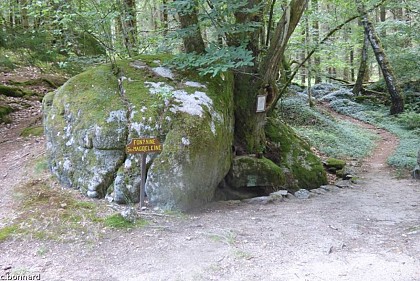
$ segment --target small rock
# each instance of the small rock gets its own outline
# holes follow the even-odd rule
[[[133,222],[135,221],[137,217],[137,213],[134,207],[128,207],[120,213],[122,214],[121,215],[124,219],[128,221]]]
[[[251,204],[261,204],[266,205],[264,204],[273,203],[271,202],[275,201],[272,197],[268,196],[263,196],[259,197],[256,197],[248,199],[242,200],[245,202]]]
[[[333,185],[324,185],[319,187],[321,188],[319,189],[322,189],[326,191],[332,191],[337,189],[337,186]]]
[[[98,193],[96,191],[92,191],[90,190],[88,191],[87,192],[87,196],[90,198],[96,198],[98,197]]]
[[[351,188],[353,187],[350,180],[340,180],[336,182],[335,185],[340,188]]]
[[[111,195],[106,195],[105,198],[109,203],[112,203],[114,200],[112,193]]]
[[[294,194],[295,197],[299,199],[308,199],[311,195],[309,191],[305,189],[301,189],[297,191]]]
[[[270,194],[270,196],[274,195],[275,196],[279,195],[282,196],[287,196],[288,192],[287,190],[280,190],[275,192],[274,192]]]
[[[314,189],[310,190],[311,193],[321,195],[325,194],[327,191],[323,189],[319,188],[318,189]]]

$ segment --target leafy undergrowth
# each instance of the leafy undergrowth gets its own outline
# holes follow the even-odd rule
[[[331,103],[332,108],[338,112],[358,119],[385,129],[396,135],[400,140],[399,144],[394,154],[388,158],[388,163],[396,168],[411,169],[416,165],[417,154],[420,149],[420,113],[409,111],[399,116],[393,116],[389,115],[389,108],[382,106],[376,106],[359,104],[349,100],[338,100]]]
[[[282,118],[296,130],[298,134],[306,138],[311,145],[315,147],[324,154],[331,157],[342,158],[352,158],[361,159],[368,155],[374,147],[377,136],[369,131],[356,125],[346,121],[338,120],[325,112],[319,110],[315,107],[309,107],[306,100],[300,97],[295,97],[286,99],[282,102],[280,110]]]
[[[130,229],[148,224],[144,219],[138,219],[133,222],[127,220],[106,205],[104,201],[89,199],[81,195],[78,191],[58,188],[52,179],[44,179],[32,180],[21,186],[15,189],[16,202],[19,202],[18,209],[18,216],[8,225],[0,229],[0,242],[12,236],[19,237],[27,237],[35,239],[50,240],[68,242],[81,240],[86,241],[95,241],[112,229],[116,228],[121,229]]]

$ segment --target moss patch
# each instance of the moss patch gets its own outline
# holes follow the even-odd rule
[[[41,126],[32,126],[30,127],[24,128],[20,134],[20,136],[24,137],[35,136],[42,136],[44,132],[44,128]]]
[[[18,97],[29,96],[33,94],[33,92],[21,89],[16,87],[12,87],[3,85],[0,85],[0,94],[11,97]]]
[[[0,123],[9,123],[11,121],[9,117],[7,115],[14,111],[13,110],[10,106],[6,105],[0,105]]]
[[[6,226],[0,229],[0,242],[1,242],[7,239],[15,233],[17,232],[18,228],[18,226],[16,225],[9,225],[11,226]]]
[[[228,185],[235,189],[252,188],[265,190],[267,194],[285,187],[286,181],[285,175],[283,170],[269,159],[263,157],[259,158],[247,156],[240,156],[235,158],[232,164],[232,168],[226,178]]]
[[[108,227],[122,229],[130,229],[135,227],[139,227],[147,225],[149,223],[145,220],[141,219],[137,219],[137,220],[133,222],[126,219],[120,214],[114,214],[107,217],[102,221],[104,221],[104,225]]]
[[[331,167],[339,170],[344,168],[344,167],[346,164],[347,163],[343,160],[338,159],[334,158],[328,158],[326,161],[326,163],[327,167]]]

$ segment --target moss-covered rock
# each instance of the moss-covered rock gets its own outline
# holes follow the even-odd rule
[[[340,159],[332,158],[328,158],[326,161],[325,166],[326,164],[327,168],[333,168],[337,170],[339,170],[343,169],[346,164],[346,161]]]
[[[279,119],[277,118],[269,118],[266,127],[267,138],[269,139],[271,151],[269,153],[270,157],[277,165],[281,167],[285,175],[286,181],[284,187],[289,190],[295,191],[301,189],[312,189],[317,188],[322,185],[327,184],[326,172],[320,159],[311,152],[310,146],[295,133],[292,128],[288,126]]]
[[[9,105],[5,104],[0,104],[0,123],[9,123],[10,121],[10,120],[8,116],[13,110]]]
[[[0,94],[3,95],[11,97],[22,97],[27,93],[21,89],[16,87],[12,87],[3,85],[0,85]]]
[[[248,188],[253,189],[261,189],[269,193],[276,190],[283,189],[286,183],[285,175],[283,170],[269,159],[262,157],[263,158],[258,158],[251,156],[239,156],[234,158],[231,169],[226,177],[226,181],[229,186],[234,189]]]
[[[118,74],[114,76],[115,70],[107,65],[96,67],[72,78],[54,93],[50,93],[43,99],[45,129],[49,162],[52,172],[66,185],[80,189],[90,197],[101,197],[112,192],[115,200],[120,203],[137,202],[139,197],[140,173],[140,154],[125,154],[125,147],[132,138],[145,137],[158,137],[163,144],[163,151],[159,154],[149,154],[147,158],[147,172],[146,192],[150,202],[161,207],[171,209],[187,209],[211,200],[218,184],[229,170],[231,159],[231,149],[233,134],[232,78],[228,75],[211,78],[203,78],[191,73],[174,73],[169,69],[160,66],[159,57],[143,57],[133,61],[122,61],[117,64]]]

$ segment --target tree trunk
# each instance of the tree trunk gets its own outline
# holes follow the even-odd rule
[[[28,10],[28,6],[27,8],[28,2],[27,0],[20,0],[19,4],[20,4],[21,21],[23,29],[28,29],[29,27]]]
[[[279,71],[280,63],[282,60],[288,41],[290,38],[300,20],[301,17],[309,1],[310,0],[292,0],[291,2],[284,12],[282,17],[279,22],[277,26],[269,48],[266,55],[260,68],[260,72],[262,75],[263,85],[268,84],[274,87]]]
[[[187,35],[183,37],[183,42],[184,48],[187,53],[194,53],[201,54],[205,52],[205,45],[201,33],[198,20],[197,9],[198,8],[194,7],[189,10],[186,8],[182,10],[184,12],[178,13],[180,21],[181,28],[188,28],[190,29]],[[184,4],[188,6],[188,3]],[[180,0],[175,0],[178,1]]]
[[[318,53],[314,54],[314,65],[313,67],[315,75],[315,84],[321,83],[322,82],[321,73],[321,67],[320,69],[321,63],[321,59],[320,55]],[[316,19],[313,23],[313,41],[315,46],[318,46],[320,42],[320,37],[319,39],[320,33],[320,25],[318,19]],[[319,5],[318,0],[312,0],[311,3],[312,8],[315,14],[319,14]]]
[[[133,55],[133,50],[136,45],[137,41],[137,24],[136,15],[137,17],[136,8],[136,0],[123,0],[123,11],[122,16],[121,23],[124,39],[124,44],[130,57]]]
[[[263,153],[265,146],[265,133],[264,129],[266,116],[265,112],[256,113],[257,101],[257,96],[260,86],[260,81],[257,75],[247,74],[250,73],[256,73],[255,68],[248,68],[234,74],[234,111],[235,119],[234,144],[237,154],[259,154]]]
[[[362,23],[366,34],[369,40],[371,45],[377,61],[380,67],[391,98],[391,107],[390,112],[392,115],[402,113],[404,110],[404,101],[402,96],[398,88],[396,79],[391,66],[384,51],[383,47],[379,38],[362,5],[358,5],[358,9],[362,16]]]
[[[168,15],[167,0],[162,0],[162,6],[163,6],[161,10],[161,18],[163,29],[163,35],[166,37],[168,33],[169,27]]]
[[[257,80],[256,76],[246,75],[236,75],[235,80],[235,120],[235,144],[241,144],[241,148],[248,153],[259,153],[263,152],[266,145],[265,131],[265,126],[267,114],[273,109],[279,93],[276,83],[279,77],[279,71],[287,44],[299,21],[307,5],[308,0],[292,0],[284,12],[282,17],[276,27],[273,37],[270,41],[270,45],[266,54],[258,68],[258,73],[261,80]],[[266,112],[256,113],[257,95],[266,95]],[[244,117],[248,118],[244,125]]]
[[[356,81],[352,91],[356,96],[361,94],[363,87],[363,83],[366,76],[366,72],[368,71],[368,63],[367,65],[368,59],[368,50],[369,40],[366,34],[364,36],[364,41],[362,49],[361,54],[360,64]]]

